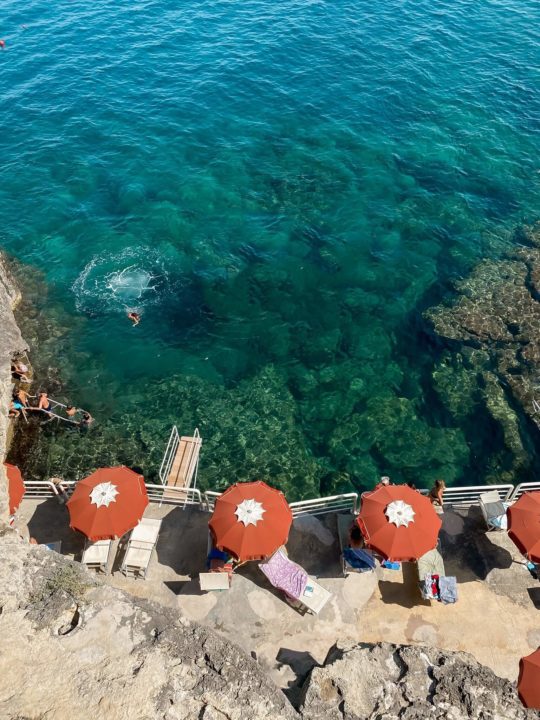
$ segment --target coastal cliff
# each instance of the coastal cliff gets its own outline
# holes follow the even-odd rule
[[[6,259],[0,253],[0,453],[4,458],[8,437],[8,429],[9,421],[8,417],[10,398],[12,390],[10,363],[14,354],[25,350],[26,346],[14,317],[13,310],[20,298],[20,293],[10,273]],[[0,521],[6,519],[8,511],[6,479],[3,464],[0,464]]]
[[[325,662],[308,673],[293,706],[268,677],[265,669],[236,645],[218,636],[212,629],[182,617],[179,612],[134,597],[102,583],[99,578],[75,562],[45,548],[29,544],[0,519],[0,717],[9,720],[88,720],[155,720],[238,720],[242,718],[281,720],[416,720],[425,719],[529,720],[540,715],[522,708],[512,685],[464,653],[443,652],[431,647],[362,644],[345,648],[334,647]],[[5,456],[11,383],[10,360],[13,354],[26,348],[11,311],[19,296],[5,263],[0,258],[0,452]],[[2,512],[7,516],[6,484],[0,464]]]

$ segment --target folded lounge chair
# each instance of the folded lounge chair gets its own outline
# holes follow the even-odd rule
[[[156,545],[162,520],[143,518],[140,522],[133,530],[129,539],[120,570],[127,576],[146,578],[151,558]]]
[[[221,551],[214,547],[211,533],[209,531],[208,535],[206,567],[208,572],[203,573],[199,573],[200,591],[229,590],[231,582],[233,569],[232,560],[227,552]]]
[[[349,533],[355,517],[351,514],[337,514],[338,535],[340,544],[343,576],[346,577],[350,572],[360,573],[373,571],[376,566],[375,560],[371,551],[366,549],[349,548]]]
[[[479,500],[479,505],[487,526],[488,531],[497,529],[502,530],[507,530],[507,520],[506,511],[509,505],[501,501],[497,491],[493,490],[480,495]]]
[[[108,570],[108,565],[112,544],[112,540],[102,540],[94,542],[86,541],[81,560],[81,563],[85,565],[89,568],[93,568],[97,570],[101,570],[106,574]]]
[[[294,607],[300,608],[317,615],[323,608],[331,597],[331,593],[310,577],[302,567],[289,559],[284,548],[279,548],[268,560],[259,563],[259,567],[272,585],[284,593],[288,601]]]

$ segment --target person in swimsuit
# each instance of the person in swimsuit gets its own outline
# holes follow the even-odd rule
[[[14,402],[18,402],[26,408],[30,407],[29,406],[29,396],[27,392],[21,388],[14,391],[13,398]]]
[[[20,392],[14,391],[13,394],[10,408],[16,412],[16,416],[14,413],[13,417],[17,417],[21,411],[26,421],[27,419],[25,410],[28,409],[28,404],[22,401],[19,397]],[[20,391],[25,397],[27,394],[22,391]]]
[[[17,380],[24,383],[29,383],[30,381],[27,376],[28,368],[26,365],[19,361],[20,362],[15,362],[11,364],[11,372],[13,377]]]
[[[132,321],[133,325],[134,326],[138,325],[140,321],[140,316],[137,312],[131,311],[127,313],[127,317]]]
[[[66,412],[67,416],[71,418],[75,416],[78,412],[78,409],[71,405],[66,406]]]
[[[81,428],[88,428],[88,427],[93,421],[93,417],[88,412],[84,412],[81,420],[79,424]]]
[[[444,480],[438,478],[429,493],[429,498],[432,504],[437,504],[442,507],[443,505],[443,497],[444,491],[446,487]]]
[[[48,413],[52,412],[52,406],[50,401],[46,392],[41,392],[39,395],[39,400],[37,409]]]
[[[20,409],[21,407],[20,403],[15,404],[13,400],[10,403],[9,414],[8,412],[8,417],[13,418],[15,418],[19,417],[20,413]]]

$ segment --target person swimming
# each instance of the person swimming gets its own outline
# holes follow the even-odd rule
[[[139,324],[141,319],[139,314],[137,312],[131,311],[127,313],[127,317],[132,321],[134,327],[135,326]]]
[[[88,428],[88,427],[93,421],[93,417],[87,412],[83,412],[83,414],[82,418],[79,423],[80,428]]]

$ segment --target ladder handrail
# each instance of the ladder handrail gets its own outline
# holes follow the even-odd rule
[[[162,460],[159,472],[159,478],[164,485],[170,471],[170,467],[172,466],[174,451],[175,453],[179,442],[179,434],[176,424],[172,428]],[[173,452],[172,448],[173,444],[177,443]],[[167,472],[163,472],[165,467],[167,467]]]

